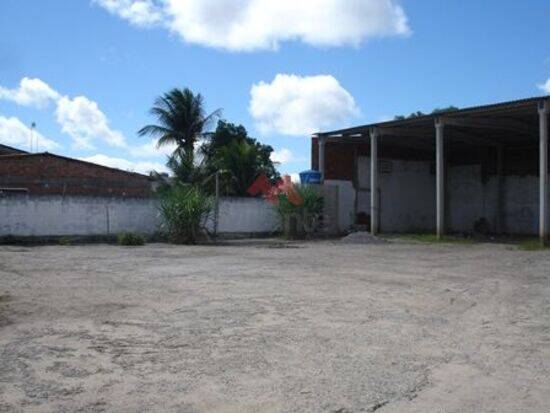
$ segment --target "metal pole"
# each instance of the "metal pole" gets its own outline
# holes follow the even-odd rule
[[[438,118],[435,122],[436,134],[436,212],[437,238],[440,239],[443,237],[445,230],[445,168],[444,145],[444,124],[442,120]]]
[[[371,152],[371,218],[370,216],[371,224],[371,231],[372,235],[376,235],[379,231],[379,194],[378,190],[379,186],[378,171],[378,142],[379,134],[378,129],[374,128],[370,130]]]
[[[32,154],[33,150],[34,132],[36,127],[36,123],[34,122],[31,123],[30,136],[30,151]]]
[[[215,201],[214,222],[214,237],[217,238],[219,221],[219,194],[220,190],[219,179],[219,171],[216,171],[215,176]]]
[[[544,101],[539,104],[540,142],[540,161],[539,165],[540,169],[539,173],[540,191],[540,207],[539,230],[539,234],[541,242],[544,246],[548,236],[548,118],[550,107],[548,101]]]

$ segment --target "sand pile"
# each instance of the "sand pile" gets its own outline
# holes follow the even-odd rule
[[[340,243],[351,244],[382,244],[387,242],[387,241],[378,237],[374,236],[368,232],[354,232],[341,239]]]

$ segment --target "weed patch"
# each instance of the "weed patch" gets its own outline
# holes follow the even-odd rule
[[[539,239],[528,239],[530,240],[526,240],[522,241],[517,244],[517,248],[524,251],[538,251],[550,249],[550,245],[543,245]]]
[[[439,244],[437,243],[450,244],[472,245],[476,242],[473,238],[469,238],[456,236],[449,236],[451,235],[444,236],[440,239],[434,234],[400,234],[396,235],[389,235],[383,236],[390,239],[398,239],[424,243],[428,243]]]

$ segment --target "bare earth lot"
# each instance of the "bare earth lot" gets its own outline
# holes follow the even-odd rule
[[[0,247],[0,411],[73,412],[313,412],[548,412],[550,408],[550,253],[511,251],[509,247],[494,245],[424,245],[401,243],[382,245],[343,245],[335,242],[301,243],[292,248],[276,248],[263,244],[216,247],[181,247],[154,245],[134,249],[107,245],[67,247]]]

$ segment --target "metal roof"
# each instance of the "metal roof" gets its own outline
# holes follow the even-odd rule
[[[386,121],[368,124],[331,131],[314,133],[313,136],[325,136],[350,134],[364,132],[373,127],[383,127],[420,126],[434,123],[436,118],[445,117],[488,115],[501,113],[504,114],[520,110],[531,109],[536,109],[541,101],[550,99],[548,96],[533,97],[504,102],[485,105],[474,106],[456,110],[435,113],[403,119]]]

